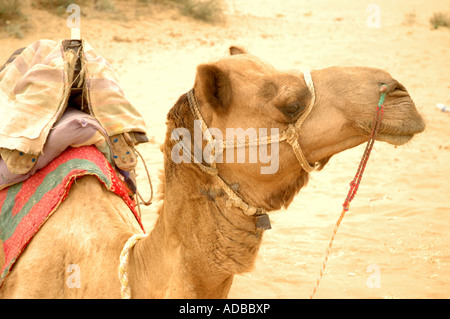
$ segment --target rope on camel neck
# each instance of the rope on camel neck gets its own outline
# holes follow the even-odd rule
[[[384,102],[388,86],[386,84],[382,84],[380,88],[381,95],[377,107],[375,116],[372,123],[372,131],[367,144],[358,168],[353,180],[350,183],[350,188],[343,204],[343,209],[335,225],[334,230],[329,243],[319,275],[312,292],[310,296],[310,300],[314,297],[325,270],[326,264],[330,255],[333,242],[336,234],[345,214],[349,209],[350,203],[355,196],[360,184],[362,177],[364,171],[374,144],[376,136],[380,126],[384,111]]]

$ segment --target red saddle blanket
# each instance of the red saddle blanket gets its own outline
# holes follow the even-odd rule
[[[27,245],[44,223],[66,198],[75,179],[88,175],[96,176],[107,189],[121,197],[134,214],[142,229],[144,229],[139,216],[136,211],[134,202],[130,196],[131,192],[116,174],[114,170],[101,152],[94,145],[76,148],[69,148],[49,164],[27,180],[0,191],[0,267],[0,286]]]

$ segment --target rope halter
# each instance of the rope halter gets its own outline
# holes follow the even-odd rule
[[[259,137],[254,140],[248,140],[235,144],[234,141],[218,141],[212,135],[199,109],[197,101],[195,97],[193,88],[187,93],[188,103],[192,113],[196,119],[200,121],[203,135],[208,143],[221,144],[222,150],[225,149],[265,145],[271,144],[272,139],[277,138],[278,142],[286,141],[292,148],[297,159],[303,170],[309,173],[314,170],[314,166],[311,166],[304,155],[298,142],[300,134],[300,127],[310,113],[315,103],[315,91],[313,81],[310,72],[308,71],[303,74],[307,86],[311,94],[311,101],[301,116],[295,123],[291,124],[280,134],[276,135]],[[269,218],[263,208],[253,206],[245,202],[220,176],[216,167],[215,154],[211,154],[210,166],[202,164],[203,161],[195,158],[195,154],[191,154],[191,158],[199,167],[204,172],[214,177],[228,197],[228,205],[237,207],[241,209],[246,216],[256,216],[256,228],[259,230],[271,229]]]

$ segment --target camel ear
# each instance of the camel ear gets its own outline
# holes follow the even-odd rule
[[[243,49],[236,46],[232,46],[229,48],[230,54],[231,55],[246,54],[247,52]]]
[[[207,103],[209,103],[216,111],[224,111],[231,104],[232,90],[231,82],[227,73],[226,73],[214,64],[202,64],[197,67],[197,75],[195,83],[195,90],[199,92],[201,96],[205,98]]]

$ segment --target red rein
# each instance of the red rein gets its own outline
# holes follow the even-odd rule
[[[343,205],[345,211],[348,211],[350,202],[352,201],[357,191],[364,171],[367,163],[377,135],[378,131],[380,127],[384,111],[384,101],[386,93],[387,87],[384,83],[380,89],[382,93],[377,107],[376,114],[372,123],[372,131],[367,144],[365,150],[354,178],[350,184],[350,189],[348,193],[345,201]]]
[[[380,88],[381,94],[374,119],[372,123],[372,131],[371,133],[357,171],[353,179],[350,184],[350,188],[346,198],[343,204],[343,209],[337,221],[331,238],[329,243],[319,276],[317,280],[314,288],[309,298],[312,299],[317,289],[324,272],[330,254],[333,241],[339,226],[345,214],[349,209],[350,203],[355,196],[358,189],[373,146],[382,121],[384,110],[384,102],[388,87],[386,84],[382,84]]]

